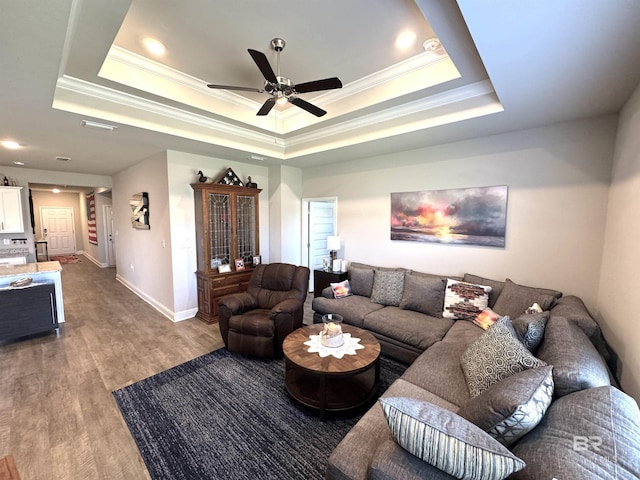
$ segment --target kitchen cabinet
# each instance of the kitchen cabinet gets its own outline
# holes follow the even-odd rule
[[[24,233],[24,228],[21,194],[22,187],[0,186],[0,233]]]

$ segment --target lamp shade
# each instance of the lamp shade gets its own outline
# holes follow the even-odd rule
[[[341,250],[340,249],[340,237],[338,236],[328,236],[327,239],[327,246],[328,250],[333,251]]]

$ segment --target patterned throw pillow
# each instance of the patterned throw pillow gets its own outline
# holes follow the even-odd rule
[[[461,364],[469,389],[471,397],[476,397],[492,385],[505,378],[527,369],[546,366],[547,364],[533,356],[519,340],[508,317],[501,317],[473,343],[466,349],[461,358]]]
[[[353,294],[348,279],[338,283],[330,283],[331,289],[332,287],[333,294],[336,299],[345,297]]]
[[[500,315],[493,311],[490,307],[486,307],[472,322],[486,330],[497,321],[500,317]]]
[[[491,287],[454,280],[448,278],[445,293],[443,317],[459,320],[466,320],[473,321],[488,305],[489,292],[491,291]]]
[[[487,432],[502,444],[508,447],[537,426],[544,416],[553,399],[554,389],[552,366],[526,370],[506,378],[490,387],[478,396],[471,399],[461,407],[457,414],[468,420]]]
[[[375,270],[373,285],[371,296],[371,301],[380,304],[390,306],[399,306],[403,295],[405,271],[401,270]]]
[[[505,478],[514,472],[524,468],[525,463],[481,429],[454,413],[436,405],[410,398],[396,397],[387,397],[379,400],[394,438],[399,445],[413,455],[447,473],[457,478],[484,480],[492,479],[497,480]]]
[[[521,341],[530,352],[535,352],[544,337],[545,327],[549,317],[549,312],[540,312],[542,313],[524,314],[513,320],[513,326]]]

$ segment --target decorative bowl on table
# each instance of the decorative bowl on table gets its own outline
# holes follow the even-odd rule
[[[333,348],[342,346],[344,342],[342,328],[343,316],[336,314],[327,314],[322,316],[323,324],[323,329],[320,333],[320,341],[323,346]]]

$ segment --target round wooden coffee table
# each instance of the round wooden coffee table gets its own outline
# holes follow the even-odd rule
[[[309,346],[303,344],[310,339],[310,335],[317,335],[323,328],[321,323],[300,328],[287,336],[282,344],[286,363],[285,376],[285,387],[289,394],[298,402],[319,412],[320,417],[324,418],[326,412],[349,411],[367,404],[377,397],[379,386],[379,373],[380,344],[373,335],[363,329],[343,324],[343,332],[360,339],[360,343],[365,349],[356,350],[356,355],[345,355],[340,359],[330,356],[321,358],[318,353],[308,353]]]

